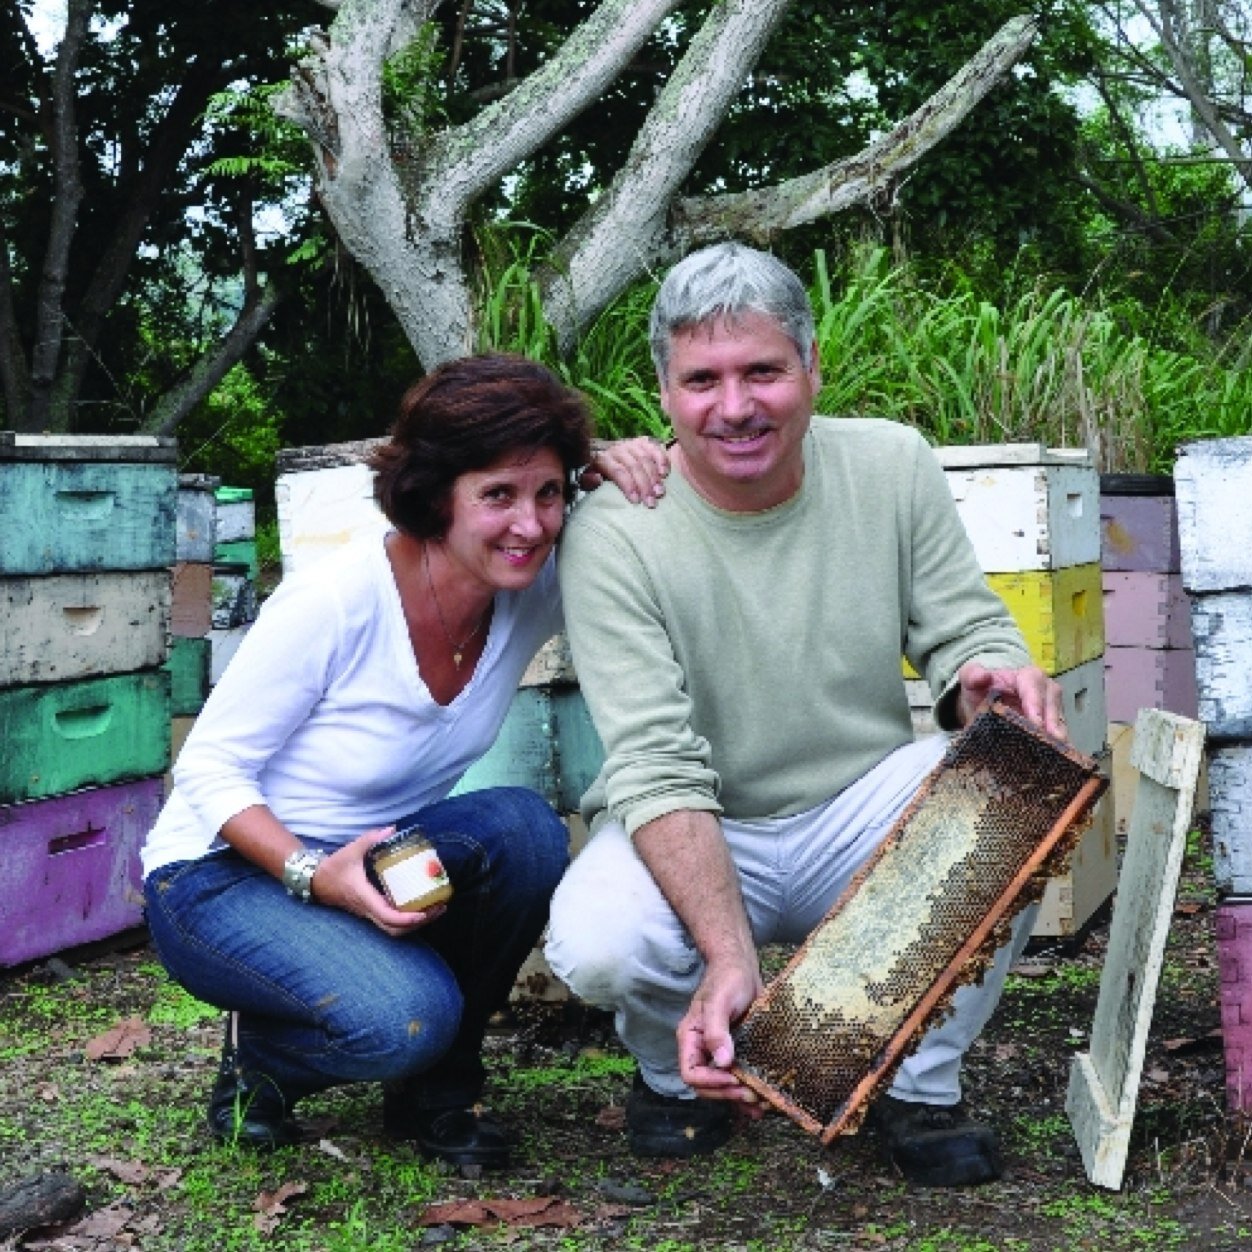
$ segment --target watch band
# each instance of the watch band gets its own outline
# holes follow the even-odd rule
[[[290,854],[284,862],[282,877],[282,883],[289,895],[305,903],[312,902],[312,879],[325,854],[308,848],[301,848]]]

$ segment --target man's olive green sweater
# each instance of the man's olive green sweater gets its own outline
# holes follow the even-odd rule
[[[922,438],[910,428],[880,420],[815,418],[806,439],[802,489],[783,505],[758,513],[727,513],[708,504],[675,472],[657,509],[638,508],[610,489],[596,492],[578,506],[562,540],[560,565],[566,620],[576,671],[605,748],[606,763],[581,806],[589,821],[608,811],[631,831],[674,810],[705,809],[743,820],[795,814],[825,802],[913,736],[900,659],[906,655],[940,697],[941,724],[950,724],[950,689],[961,665],[975,659],[990,667],[1017,667],[1031,663],[1022,635],[983,577],[938,463]]]

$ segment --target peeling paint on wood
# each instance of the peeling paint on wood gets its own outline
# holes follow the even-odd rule
[[[1177,501],[1181,567],[1186,588],[1192,592],[1210,592],[1252,587],[1252,435],[1233,438],[1189,443],[1181,447],[1174,471]]]
[[[1195,656],[1199,717],[1207,726],[1210,739],[1215,741],[1252,740],[1252,591],[1237,591],[1196,595],[1192,603],[1192,625],[1195,642]]]

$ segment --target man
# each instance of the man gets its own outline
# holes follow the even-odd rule
[[[639,1155],[680,1156],[713,1150],[728,1138],[732,1106],[759,1114],[755,1095],[732,1075],[732,1027],[763,988],[756,949],[765,942],[803,940],[884,836],[945,748],[944,735],[914,743],[900,664],[904,653],[932,685],[940,727],[961,726],[994,685],[1032,719],[1063,736],[1059,688],[1031,663],[1021,635],[982,577],[940,468],[916,431],[882,420],[813,418],[820,378],[811,307],[799,278],[772,257],[731,242],[697,252],[676,266],[658,291],[649,331],[662,404],[676,435],[667,493],[654,510],[639,510],[603,491],[582,505],[567,530],[560,562],[567,626],[577,672],[606,751],[606,764],[582,804],[594,834],[553,898],[548,959],[582,999],[615,1010],[619,1034],[640,1065],[626,1111],[631,1147]],[[873,1112],[891,1159],[916,1183],[946,1185],[987,1181],[1001,1172],[994,1133],[968,1118],[960,1102],[959,1061],[995,1006],[1012,954],[1005,950],[980,986],[961,989],[951,1018],[929,1032]]]

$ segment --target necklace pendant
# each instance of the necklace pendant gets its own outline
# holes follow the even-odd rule
[[[462,663],[463,653],[460,651],[454,651],[452,654],[453,663],[455,668],[459,670]]]

